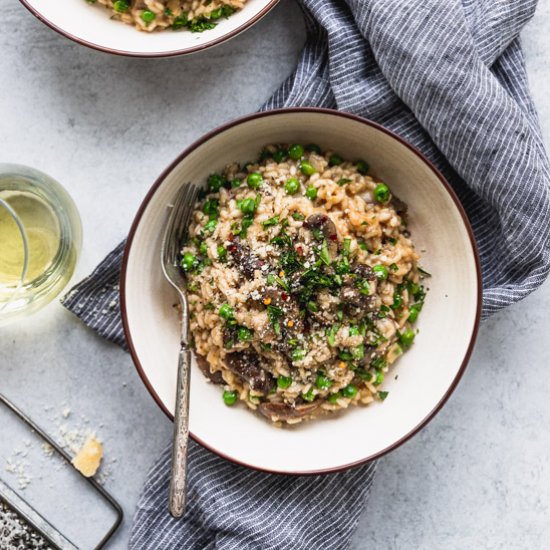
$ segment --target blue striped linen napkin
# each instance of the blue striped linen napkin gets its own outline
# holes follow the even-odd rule
[[[303,0],[308,36],[298,67],[263,108],[290,106],[322,106],[354,113],[383,124],[416,146],[443,172],[461,198],[472,224],[480,252],[484,284],[483,317],[525,297],[545,280],[550,266],[549,234],[550,228],[549,164],[531,97],[518,34],[535,11],[537,0]],[[177,522],[168,515],[166,502],[170,463],[169,448],[165,451],[150,472],[137,508],[130,543],[131,549],[346,549],[365,505],[374,475],[374,462],[342,473],[310,477],[294,477],[264,474],[229,463],[192,442],[189,459],[189,505],[185,517]],[[108,306],[114,300],[118,304],[118,281],[124,242],[66,297],[63,304],[105,337],[125,347],[119,311]]]

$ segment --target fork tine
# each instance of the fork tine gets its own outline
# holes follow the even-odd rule
[[[178,229],[177,220],[181,215],[181,211],[186,202],[186,199],[190,191],[186,184],[177,194],[167,223],[162,244],[162,260],[164,264],[174,261],[174,250],[177,245],[174,241],[174,237],[175,233]]]
[[[185,198],[189,192],[187,186],[183,186],[178,193],[174,199],[172,207],[164,235],[165,239],[173,232],[176,226],[176,219],[179,215],[181,207],[184,202]]]
[[[187,230],[187,225],[194,206],[194,190],[191,184],[187,184],[188,192],[183,196],[175,219],[173,233],[171,238],[174,249],[172,256],[174,262],[176,262]]]
[[[182,241],[184,237],[188,230],[188,226],[191,215],[193,211],[194,205],[198,192],[198,190],[194,184],[189,184],[190,189],[190,193],[187,197],[187,208],[183,209],[182,216],[179,225],[178,241]]]
[[[192,210],[194,201],[195,200],[191,200],[193,195],[193,188],[192,184],[186,184],[186,194],[180,198],[183,200],[181,200],[175,221],[174,230],[175,236],[177,236],[177,240],[180,240],[182,235],[182,225],[185,223],[184,218],[188,217],[188,213]]]

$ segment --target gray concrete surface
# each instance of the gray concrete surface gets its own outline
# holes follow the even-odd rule
[[[3,0],[3,26],[0,36],[0,160],[32,165],[56,177],[72,194],[81,212],[84,229],[84,249],[73,283],[89,272],[124,235],[144,194],[158,173],[191,141],[222,122],[257,109],[294,66],[305,36],[301,15],[295,4],[286,0],[254,28],[222,47],[187,58],[164,60],[136,60],[112,57],[75,45],[40,24],[15,0]],[[501,312],[484,325],[469,369],[454,396],[434,421],[414,439],[381,461],[375,487],[352,544],[352,549],[547,549],[550,538],[550,364],[550,287],[548,283],[522,303]],[[110,472],[104,484],[124,505],[126,520],[110,548],[126,548],[134,507],[148,468],[170,438],[171,426],[144,389],[127,354],[98,338],[56,302],[33,317],[0,330],[0,389],[59,438],[59,427],[96,428],[104,442]],[[547,86],[550,81],[550,0],[544,0],[523,35],[532,89],[540,113],[546,141],[550,144],[550,103]],[[39,456],[27,466],[34,481],[25,489],[40,505],[54,502],[47,464]],[[5,460],[22,442],[17,428],[8,429],[0,416],[0,478],[15,483],[15,477],[4,469]],[[76,521],[90,511],[89,505],[77,499],[66,512]],[[92,532],[83,527],[81,533],[91,545]],[[66,420],[61,416],[65,406],[73,411]]]

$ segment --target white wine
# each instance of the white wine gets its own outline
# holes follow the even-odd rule
[[[28,283],[43,273],[51,266],[60,245],[60,228],[54,212],[40,197],[28,192],[12,192],[0,192],[0,197],[7,203],[16,214],[24,229],[28,244],[28,264],[24,284]],[[23,237],[17,224],[7,209],[3,208],[0,211],[0,285],[14,285],[20,282],[24,266],[24,246]]]
[[[80,219],[73,201],[67,193],[56,181],[44,174],[30,168],[16,165],[0,165],[0,325],[38,309],[53,299],[66,285],[73,274],[81,244],[81,230]]]

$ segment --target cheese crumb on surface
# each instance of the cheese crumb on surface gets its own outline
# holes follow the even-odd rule
[[[93,477],[99,468],[103,454],[103,445],[94,436],[90,436],[86,441],[78,453],[72,460],[72,465],[86,477]]]

